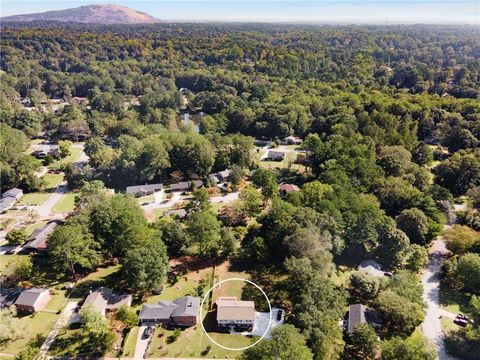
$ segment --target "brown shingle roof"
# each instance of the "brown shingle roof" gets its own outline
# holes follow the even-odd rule
[[[254,320],[255,316],[255,306],[253,301],[240,301],[233,297],[220,297],[217,301],[217,320]]]

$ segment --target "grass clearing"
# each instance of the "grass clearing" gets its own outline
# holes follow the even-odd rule
[[[148,203],[153,203],[155,200],[155,196],[153,194],[145,196],[136,198],[136,199],[139,204]]]
[[[133,357],[135,353],[135,348],[139,330],[139,326],[134,326],[129,332],[124,343],[123,351],[122,353],[122,357],[129,357],[133,358]]]
[[[469,313],[471,309],[470,302],[470,295],[461,292],[453,290],[444,284],[440,285],[440,306],[444,309],[452,313]]]
[[[33,232],[33,231],[44,226],[47,222],[48,221],[38,221],[33,224],[28,226],[25,230],[29,237]]]
[[[446,317],[442,317],[441,320],[442,331],[448,331],[455,330],[459,329],[459,327],[453,323],[452,319]]]
[[[80,148],[71,147],[70,152],[70,154],[66,157],[62,159],[56,161],[49,165],[49,169],[58,169],[64,166],[75,162],[80,156],[82,149]]]
[[[55,212],[70,212],[74,210],[75,208],[75,198],[77,194],[75,193],[66,193],[60,200],[53,208],[54,213]]]
[[[41,178],[45,180],[46,184],[46,189],[48,189],[50,190],[55,188],[60,184],[64,177],[64,174],[51,174],[47,173]]]
[[[201,325],[183,330],[177,340],[167,345],[167,338],[174,333],[172,330],[167,330],[159,328],[155,333],[152,339],[151,348],[149,357],[172,357],[183,358],[194,357],[198,358],[202,357],[215,358],[237,358],[240,352],[222,349],[211,342],[207,337],[203,331]],[[251,338],[239,335],[233,335],[218,333],[208,333],[212,338],[219,343],[227,347],[238,348],[248,346],[251,342]]]
[[[47,192],[31,192],[33,193],[28,193],[23,196],[20,200],[18,204],[18,205],[25,206],[36,206],[41,204],[47,199],[50,194]]]
[[[15,263],[16,261],[22,257],[29,256],[27,255],[20,255],[16,254],[8,255],[3,254],[5,255],[0,255],[0,275],[6,274],[11,265]]]
[[[5,353],[16,354],[26,348],[27,344],[38,336],[46,337],[52,328],[59,316],[60,315],[44,312],[39,312],[27,316],[23,316],[18,319],[18,326],[21,330],[22,338],[18,339],[0,347],[0,351]]]

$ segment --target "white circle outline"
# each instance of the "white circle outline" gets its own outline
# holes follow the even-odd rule
[[[199,312],[201,325],[204,332],[208,339],[216,345],[226,350],[236,351],[240,351],[245,350],[254,346],[260,342],[265,337],[269,330],[271,325],[272,319],[272,309],[270,301],[263,289],[253,282],[249,280],[241,278],[229,278],[220,281],[212,286],[207,292],[202,299]],[[259,289],[266,299],[269,307],[269,322],[267,328],[261,337],[256,342],[245,347],[237,348],[230,348],[222,345],[218,343],[209,336],[203,324],[203,306],[207,297],[213,290],[216,286],[229,281],[243,281],[248,283],[254,286]]]

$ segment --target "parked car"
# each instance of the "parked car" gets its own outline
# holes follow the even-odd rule
[[[391,272],[384,272],[384,276],[391,277],[393,277],[393,273]]]
[[[145,339],[151,338],[150,337],[153,333],[153,328],[152,326],[148,326],[144,331],[143,336],[144,340]]]
[[[469,323],[469,321],[465,319],[457,317],[452,321],[457,325],[462,327],[466,327]]]
[[[282,319],[283,312],[282,310],[278,310],[277,315],[277,321],[281,321]]]

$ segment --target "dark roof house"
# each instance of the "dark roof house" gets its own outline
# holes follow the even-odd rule
[[[34,230],[30,237],[28,238],[27,242],[23,248],[28,251],[37,251],[41,252],[46,251],[47,247],[47,243],[48,237],[55,229],[61,222],[57,220],[54,220],[49,222],[41,228]]]
[[[127,194],[132,194],[137,197],[139,197],[149,195],[154,193],[154,192],[163,190],[163,186],[162,182],[157,184],[149,184],[133,186],[129,186],[125,189]]]
[[[279,151],[270,150],[267,154],[266,160],[275,161],[280,161],[284,159],[285,157],[285,152]]]
[[[14,198],[18,200],[23,194],[23,190],[22,190],[18,188],[13,188],[6,191],[2,194],[2,198],[10,197]]]
[[[202,186],[203,185],[202,181],[198,180],[194,181],[186,181],[182,182],[174,183],[170,185],[170,190],[173,191],[187,191],[191,189],[192,189],[192,187],[198,188]]]
[[[200,304],[200,297],[185,296],[172,301],[161,301],[156,304],[143,304],[139,316],[141,322],[157,322],[165,324],[172,324],[182,326],[193,326],[197,324]]]
[[[43,309],[51,298],[50,290],[42,288],[30,288],[22,291],[14,303],[18,311],[26,313],[32,313],[37,311]]]

